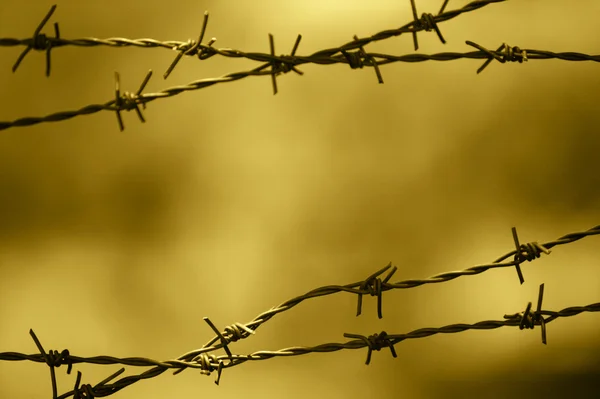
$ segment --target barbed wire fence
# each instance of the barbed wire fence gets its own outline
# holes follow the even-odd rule
[[[230,344],[255,334],[257,329],[278,314],[285,312],[306,300],[344,292],[358,295],[357,316],[362,313],[362,295],[377,296],[377,317],[382,318],[382,293],[389,290],[414,288],[426,284],[443,283],[460,277],[477,275],[492,269],[515,267],[520,283],[525,281],[520,267],[523,262],[536,260],[543,253],[548,255],[553,247],[568,244],[589,236],[600,234],[600,224],[586,231],[569,233],[555,240],[544,243],[532,242],[520,244],[516,229],[512,229],[515,249],[488,264],[477,265],[464,270],[447,272],[424,279],[414,279],[389,283],[397,268],[391,263],[361,281],[345,285],[330,285],[317,288],[287,301],[260,314],[248,323],[235,323],[226,327],[221,331],[205,316],[205,321],[216,335],[199,349],[188,352],[175,359],[160,361],[140,357],[118,358],[110,356],[81,357],[73,355],[66,349],[61,351],[53,350],[46,352],[34,331],[30,329],[30,334],[39,352],[34,354],[11,352],[0,353],[0,360],[11,361],[30,361],[47,364],[50,369],[53,395],[53,399],[105,397],[119,391],[141,380],[157,377],[169,369],[175,369],[173,374],[177,374],[188,368],[196,369],[206,375],[217,372],[215,383],[219,384],[223,369],[237,366],[248,361],[266,360],[276,357],[300,356],[310,353],[324,353],[350,349],[367,348],[366,364],[370,364],[372,351],[389,348],[392,356],[397,357],[393,346],[405,340],[422,338],[437,334],[457,333],[469,330],[488,330],[508,326],[523,329],[532,329],[536,326],[541,326],[542,342],[547,344],[546,325],[558,318],[574,316],[584,312],[600,312],[600,302],[582,306],[575,306],[556,311],[542,310],[544,284],[541,284],[536,308],[532,311],[532,302],[527,303],[525,311],[504,315],[504,320],[488,320],[470,324],[454,324],[436,328],[423,328],[403,334],[389,334],[384,331],[369,336],[347,333],[343,337],[354,339],[343,343],[327,343],[311,347],[291,347],[273,351],[259,351],[246,355],[231,353]],[[78,370],[76,382],[72,390],[57,397],[55,367],[67,365],[67,374],[71,373],[73,365],[79,363],[106,365],[116,364],[152,368],[140,374],[124,377],[114,382],[109,383],[124,372],[122,368],[94,386],[81,383],[82,374]],[[221,349],[226,353],[218,356],[211,353]],[[379,276],[389,271],[383,280]],[[513,261],[505,261],[511,257]]]
[[[296,55],[302,36],[298,36],[289,55],[275,56],[274,36],[269,34],[270,53],[245,52],[228,48],[213,48],[216,39],[212,38],[207,44],[202,44],[207,29],[208,13],[204,13],[204,20],[198,40],[178,41],[163,41],[152,39],[96,38],[67,39],[60,37],[59,23],[54,23],[54,37],[40,33],[56,9],[56,4],[51,8],[34,32],[32,37],[24,39],[0,38],[0,46],[26,46],[11,69],[15,72],[30,50],[46,52],[46,76],[50,76],[52,49],[68,46],[93,47],[97,46],[151,48],[163,48],[177,51],[177,55],[163,75],[166,80],[184,55],[204,60],[217,56],[248,59],[262,64],[252,70],[231,73],[215,78],[207,78],[168,88],[156,93],[142,93],[154,72],[150,70],[135,93],[121,91],[119,73],[115,71],[115,98],[102,104],[92,104],[76,110],[58,112],[41,117],[25,117],[10,121],[0,121],[0,130],[22,126],[29,126],[47,122],[60,122],[77,116],[93,114],[102,111],[116,112],[120,130],[124,130],[121,112],[135,110],[141,122],[146,122],[139,105],[145,108],[146,104],[155,100],[174,96],[186,92],[205,88],[217,84],[235,81],[252,76],[271,76],[274,95],[278,92],[276,76],[293,71],[298,74],[304,74],[297,67],[306,64],[328,65],[335,64],[347,64],[353,69],[369,67],[374,69],[379,83],[385,83],[379,66],[399,62],[449,61],[466,58],[487,60],[476,70],[479,74],[494,60],[502,63],[549,59],[558,59],[568,61],[589,61],[600,62],[600,55],[590,55],[574,52],[555,52],[515,47],[503,44],[495,50],[490,50],[483,46],[467,40],[466,44],[478,50],[464,53],[448,52],[428,55],[422,54],[393,55],[367,52],[364,48],[367,44],[411,33],[415,50],[419,49],[417,31],[435,31],[442,43],[446,42],[437,24],[495,3],[500,3],[508,0],[479,0],[471,2],[460,9],[445,11],[449,0],[445,0],[438,14],[424,13],[418,18],[414,0],[411,1],[414,19],[399,28],[381,31],[369,37],[359,38],[354,35],[354,40],[338,47],[321,50],[307,56]]]
[[[427,284],[442,283],[464,276],[474,276],[493,269],[514,267],[521,285],[525,282],[521,265],[546,255],[556,246],[572,243],[586,237],[600,234],[600,224],[586,231],[574,232],[545,243],[531,242],[521,245],[515,227],[512,232],[515,249],[487,264],[478,265],[462,270],[443,273],[427,278],[389,282],[398,268],[391,263],[361,281],[344,285],[330,285],[317,288],[287,301],[260,314],[247,323],[235,323],[220,330],[206,316],[204,320],[216,335],[201,348],[186,353],[174,359],[159,361],[141,357],[118,358],[110,356],[81,357],[71,354],[68,349],[46,351],[33,330],[29,331],[39,353],[29,354],[14,352],[0,352],[0,360],[44,363],[50,367],[53,399],[73,397],[77,399],[109,396],[141,380],[152,378],[172,369],[177,374],[189,368],[199,370],[204,376],[217,372],[215,383],[219,384],[223,370],[250,361],[265,360],[277,357],[333,352],[342,350],[367,348],[366,364],[370,364],[373,351],[389,348],[392,356],[396,358],[395,345],[405,340],[422,338],[437,334],[457,333],[469,330],[488,330],[508,326],[528,330],[540,325],[543,344],[547,343],[547,324],[558,318],[574,316],[586,312],[600,312],[600,302],[582,306],[575,306],[556,311],[542,310],[544,284],[540,285],[537,304],[534,310],[530,301],[524,311],[504,315],[504,320],[488,320],[470,324],[454,324],[436,328],[423,328],[402,334],[389,334],[384,331],[367,336],[349,333],[343,335],[350,340],[343,343],[327,343],[311,347],[291,347],[273,351],[259,351],[246,355],[231,352],[231,344],[255,334],[257,329],[275,316],[289,310],[306,300],[344,292],[358,295],[357,316],[362,313],[362,295],[376,296],[378,318],[383,318],[382,296],[385,291],[412,288]],[[600,61],[600,55],[590,55],[573,52],[555,52],[515,47],[503,44],[494,51],[471,41],[465,43],[478,50],[464,53],[448,52],[428,55],[422,54],[393,55],[367,52],[364,47],[371,43],[411,32],[415,51],[419,48],[417,33],[421,31],[435,31],[441,42],[446,43],[438,24],[494,3],[500,3],[508,0],[476,0],[459,9],[446,11],[449,0],[444,0],[438,15],[425,13],[418,17],[415,1],[411,0],[413,20],[399,28],[382,31],[369,37],[359,38],[338,47],[321,50],[308,56],[296,55],[302,36],[298,35],[289,55],[275,56],[274,36],[269,34],[270,53],[245,52],[228,48],[214,48],[215,37],[203,44],[209,15],[206,11],[198,40],[178,41],[162,41],[153,39],[99,38],[66,39],[61,37],[58,23],[54,23],[54,38],[41,32],[56,10],[56,4],[52,7],[35,30],[32,37],[24,39],[0,38],[0,46],[10,47],[21,46],[25,47],[13,66],[14,73],[31,50],[46,52],[46,77],[51,75],[51,50],[65,46],[93,47],[98,46],[152,48],[164,48],[174,50],[177,54],[162,76],[166,80],[184,56],[196,57],[200,60],[206,60],[214,56],[248,59],[262,64],[249,71],[231,73],[220,77],[196,80],[185,85],[171,87],[156,93],[141,94],[152,75],[150,70],[135,93],[121,91],[119,74],[115,71],[115,99],[101,104],[93,104],[74,111],[63,111],[40,117],[26,117],[7,122],[0,122],[0,130],[49,122],[59,122],[81,115],[93,114],[104,110],[115,112],[120,130],[124,130],[121,112],[135,110],[140,120],[146,122],[140,108],[152,101],[207,87],[248,77],[270,75],[274,94],[278,92],[276,77],[291,71],[303,75],[297,67],[306,64],[329,65],[339,63],[348,65],[353,69],[372,67],[379,83],[385,83],[379,66],[399,62],[449,61],[463,58],[486,60],[476,71],[481,72],[494,60],[504,63],[555,58],[568,61]],[[80,363],[107,365],[117,364],[138,367],[153,367],[145,372],[112,381],[125,371],[123,367],[96,385],[82,383],[82,374],[79,370],[73,389],[59,396],[56,381],[55,368],[65,364],[69,375],[73,366]],[[223,350],[225,354],[216,356],[213,352]]]

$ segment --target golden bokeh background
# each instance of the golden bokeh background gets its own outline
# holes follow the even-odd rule
[[[219,327],[250,320],[269,308],[320,286],[358,282],[391,261],[400,268],[392,280],[419,278],[489,262],[514,248],[510,228],[516,225],[521,241],[549,241],[570,232],[590,229],[600,221],[599,116],[600,64],[537,59],[523,64],[494,62],[478,76],[479,59],[447,62],[397,63],[380,67],[386,84],[379,85],[372,68],[353,70],[344,65],[303,65],[304,77],[291,73],[278,77],[279,93],[273,97],[270,77],[253,77],[151,102],[144,113],[148,123],[141,124],[134,112],[123,112],[126,130],[120,133],[114,112],[0,131],[0,352],[37,353],[28,329],[33,328],[47,351],[66,349],[78,356],[110,355],[168,360],[201,346],[214,335],[201,317],[207,316]],[[223,398],[328,398],[579,397],[600,382],[600,316],[588,313],[549,324],[547,346],[540,343],[540,331],[509,328],[441,335],[398,343],[396,360],[385,350],[374,353],[370,366],[364,365],[367,349],[248,362],[224,371],[220,386],[193,370],[139,382],[113,395],[115,399],[162,398],[195,395]],[[600,238],[588,237],[523,266],[525,282],[521,287],[514,269],[493,270],[477,276],[383,294],[383,320],[377,319],[375,298],[365,297],[361,317],[355,317],[357,296],[343,293],[307,301],[263,325],[254,336],[231,346],[236,354],[345,341],[343,334],[404,333],[420,328],[500,319],[536,301],[539,284],[545,283],[544,309],[556,310],[600,301]],[[51,34],[53,22],[59,21],[62,38],[115,37],[184,40],[198,37],[205,9],[211,11],[206,38],[217,37],[215,46],[268,53],[268,33],[274,33],[277,54],[289,53],[298,33],[304,35],[297,54],[306,55],[407,23],[412,17],[409,0],[199,1],[95,1],[63,0],[43,32]],[[31,52],[14,75],[10,69],[23,48],[0,48],[0,121],[42,115],[110,101],[114,95],[114,71],[120,72],[122,89],[135,92],[149,68],[155,71],[145,93],[258,66],[251,60],[214,57],[206,61],[184,57],[166,82],[161,77],[176,53],[163,49],[62,47],[52,51],[52,76],[46,79],[44,53]],[[434,32],[419,33],[420,53],[472,52],[465,39],[495,50],[501,43],[542,50],[600,54],[599,1],[511,0],[459,16],[439,26],[448,43],[441,44]],[[49,367],[36,363],[0,361],[0,398],[50,398]],[[28,38],[53,2],[4,0],[0,4],[0,37]],[[366,46],[368,51],[401,55],[414,52],[410,34]],[[83,372],[83,382],[95,384],[121,367],[83,364],[73,368]],[[71,390],[76,376],[57,368],[59,394]],[[418,11],[437,13],[442,0],[417,0]],[[468,1],[450,0],[448,9],[462,8]],[[126,367],[126,375],[142,373],[143,368]]]

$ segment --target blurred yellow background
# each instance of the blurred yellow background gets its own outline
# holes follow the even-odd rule
[[[77,356],[109,355],[167,360],[200,347],[214,335],[201,318],[207,316],[219,327],[250,320],[269,308],[320,286],[360,281],[391,261],[399,268],[392,281],[419,278],[489,262],[514,248],[510,228],[516,225],[522,242],[552,240],[567,233],[592,228],[600,221],[599,116],[600,64],[537,59],[523,64],[493,62],[478,76],[479,59],[448,62],[396,63],[380,67],[386,84],[379,85],[372,67],[354,70],[344,65],[303,65],[304,77],[291,73],[278,77],[279,93],[273,97],[270,77],[253,77],[151,102],[143,113],[148,123],[141,124],[134,112],[123,112],[125,131],[120,133],[115,114],[110,112],[0,132],[0,352],[38,352],[27,331],[33,328],[47,351],[67,348]],[[600,315],[584,314],[548,325],[548,346],[540,344],[540,331],[509,328],[441,335],[398,343],[396,360],[385,350],[373,353],[371,365],[364,365],[367,349],[250,362],[224,371],[220,385],[192,370],[139,382],[115,394],[114,398],[163,398],[194,394],[218,398],[325,397],[433,398],[574,397],[600,381]],[[364,297],[362,316],[355,317],[356,295],[342,293],[305,302],[265,324],[255,336],[231,345],[236,354],[345,341],[343,334],[404,333],[418,328],[501,319],[536,301],[539,284],[545,282],[544,308],[553,311],[600,301],[600,238],[588,237],[523,266],[525,284],[520,286],[514,269],[494,270],[442,284],[384,293],[382,321],[377,319],[376,298]],[[216,47],[269,53],[268,33],[274,34],[276,54],[288,54],[298,33],[304,37],[296,54],[305,55],[408,23],[412,17],[409,0],[199,1],[62,1],[43,32],[53,34],[52,23],[58,20],[62,37],[197,39],[205,10],[211,13],[205,40],[216,36]],[[14,75],[10,69],[23,48],[0,48],[0,121],[43,115],[110,101],[114,95],[114,70],[120,73],[122,90],[135,92],[149,68],[155,71],[145,93],[258,66],[251,60],[216,57],[203,61],[185,56],[166,82],[161,76],[177,53],[164,49],[62,47],[52,51],[52,77],[45,78],[45,54],[31,52]],[[501,44],[551,51],[600,52],[599,1],[509,1],[468,13],[439,25],[448,44],[442,45],[434,32],[419,33],[420,53],[471,52],[467,39],[494,50]],[[0,361],[0,398],[50,398],[49,369],[44,364]],[[53,2],[3,0],[0,4],[0,37],[29,38]],[[414,52],[410,34],[366,46],[367,51],[400,55]],[[96,384],[121,366],[76,365],[86,383]],[[71,390],[76,376],[57,368],[59,394]],[[418,12],[438,13],[442,1],[417,0]],[[464,7],[469,1],[449,0],[448,10]],[[143,368],[126,367],[126,374],[141,373]]]

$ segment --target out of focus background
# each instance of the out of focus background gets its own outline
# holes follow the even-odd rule
[[[207,316],[220,328],[235,322],[246,322],[275,305],[320,286],[358,282],[391,261],[400,268],[392,280],[419,278],[489,262],[514,248],[510,228],[516,225],[522,242],[548,240],[596,226],[600,220],[599,113],[600,64],[537,59],[523,64],[494,62],[479,76],[480,59],[447,62],[397,63],[380,67],[386,84],[379,85],[372,68],[353,70],[344,65],[303,65],[304,77],[291,73],[278,77],[279,93],[273,97],[270,77],[253,77],[151,102],[144,113],[148,123],[141,124],[134,112],[123,113],[126,130],[120,133],[115,114],[108,112],[0,132],[0,352],[37,353],[28,329],[33,328],[47,351],[66,349],[78,356],[110,355],[168,360],[200,347],[214,335],[201,317]],[[589,397],[600,381],[600,316],[590,313],[557,320],[548,326],[548,345],[541,345],[540,331],[511,328],[435,336],[398,343],[396,360],[385,350],[373,354],[371,365],[364,365],[367,349],[248,362],[224,371],[220,385],[192,370],[139,382],[115,394],[114,399],[161,398],[195,395],[218,398],[344,398],[557,397]],[[343,334],[404,333],[419,328],[499,319],[536,301],[539,284],[545,283],[544,308],[553,311],[600,301],[600,238],[588,237],[522,267],[526,282],[520,287],[515,269],[499,269],[445,283],[384,293],[382,320],[377,319],[376,298],[365,297],[361,317],[355,317],[357,296],[344,293],[308,301],[266,323],[252,338],[231,345],[236,354],[345,341]],[[186,41],[198,37],[205,9],[211,13],[205,40],[216,36],[215,46],[269,53],[268,33],[274,34],[277,54],[289,54],[297,34],[304,35],[297,54],[306,55],[407,23],[412,17],[409,0],[199,1],[96,1],[62,0],[44,32],[51,35],[58,20],[62,38],[117,37]],[[32,51],[14,75],[10,69],[23,48],[0,48],[0,121],[42,115],[109,101],[114,97],[114,71],[120,72],[122,90],[136,91],[149,68],[156,71],[145,92],[257,67],[253,61],[216,57],[203,61],[185,56],[166,82],[161,77],[177,53],[164,49],[62,47],[52,51],[52,76],[45,78],[45,54]],[[446,46],[431,32],[419,33],[420,53],[472,52],[465,39],[495,50],[502,42],[523,48],[596,54],[600,52],[599,1],[510,1],[491,5],[440,24]],[[48,367],[42,363],[0,361],[0,398],[46,398],[52,395]],[[3,0],[0,4],[0,37],[28,38],[54,2]],[[415,52],[410,34],[367,46],[366,50],[401,55]],[[85,383],[96,384],[121,366],[77,365]],[[57,368],[59,395],[72,389],[76,375]],[[417,0],[418,12],[438,13],[442,0]],[[462,8],[468,1],[450,0],[447,10]],[[126,367],[126,375],[141,373],[143,368]]]

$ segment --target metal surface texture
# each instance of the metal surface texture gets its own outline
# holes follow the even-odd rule
[[[341,286],[331,285],[320,287],[287,301],[260,314],[247,324],[236,323],[220,331],[206,316],[204,320],[216,335],[201,348],[186,353],[173,360],[159,361],[141,357],[120,358],[109,356],[82,357],[73,355],[67,350],[46,352],[34,332],[29,331],[40,353],[30,355],[13,352],[0,353],[0,361],[21,361],[25,360],[47,364],[50,368],[53,392],[53,398],[63,399],[72,396],[76,398],[108,396],[138,381],[155,377],[172,368],[176,374],[188,368],[199,369],[202,374],[208,375],[217,371],[216,384],[220,381],[222,370],[250,361],[317,353],[335,352],[340,350],[368,348],[366,364],[370,364],[372,351],[389,348],[393,356],[397,357],[394,345],[408,339],[424,338],[436,334],[456,333],[471,330],[489,330],[507,326],[528,330],[540,325],[542,333],[542,343],[546,344],[546,325],[559,317],[570,317],[586,312],[600,312],[600,303],[570,307],[557,311],[542,310],[542,304],[544,284],[540,285],[539,295],[536,310],[532,311],[531,301],[523,312],[504,315],[504,320],[488,320],[470,324],[453,324],[437,328],[422,328],[403,334],[389,334],[384,331],[369,336],[347,333],[343,337],[355,339],[344,343],[328,343],[310,347],[290,347],[275,351],[257,351],[247,355],[232,354],[229,344],[248,337],[275,315],[287,311],[305,300],[329,295],[340,292],[347,292],[359,295],[357,316],[361,314],[362,295],[378,296],[378,317],[382,319],[381,308],[381,293],[386,290],[413,288],[424,284],[445,282],[461,276],[468,276],[482,273],[493,268],[518,267],[523,261],[533,261],[543,253],[550,254],[549,248],[574,242],[588,236],[600,234],[600,225],[586,231],[569,233],[557,239],[541,244],[534,242],[520,245],[515,228],[511,229],[516,247],[490,264],[478,265],[464,270],[439,274],[426,279],[401,281],[394,283],[387,283],[396,270],[395,265],[382,281],[379,276],[392,267],[391,263],[362,281]],[[73,364],[86,363],[103,365],[116,364],[143,367],[154,367],[140,374],[123,377],[112,384],[108,383],[124,372],[122,368],[93,387],[88,384],[80,385],[82,375],[79,371],[74,389],[57,397],[55,368],[65,364],[69,375]],[[210,353],[223,348],[227,354],[218,356]],[[511,262],[499,263],[512,256],[515,260]]]

